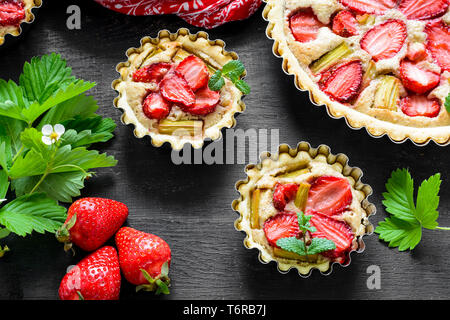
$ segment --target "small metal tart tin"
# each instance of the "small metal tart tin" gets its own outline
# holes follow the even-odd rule
[[[194,47],[197,41],[203,45],[207,44],[209,50],[215,54],[219,54],[226,62],[239,59],[237,53],[225,50],[226,45],[224,41],[219,39],[210,41],[209,36],[206,32],[201,31],[195,34],[190,33],[188,29],[184,28],[180,28],[176,33],[172,33],[168,30],[161,30],[156,38],[145,37],[140,40],[140,47],[136,48],[129,48],[126,52],[128,61],[119,63],[115,70],[120,74],[120,78],[113,81],[112,86],[119,94],[114,100],[114,106],[123,111],[121,118],[121,122],[126,125],[132,124],[134,128],[133,132],[136,138],[142,138],[146,136],[150,136],[152,146],[159,147],[168,142],[174,150],[181,150],[185,144],[191,144],[194,149],[199,149],[203,147],[205,141],[209,140],[214,141],[222,138],[222,134],[221,130],[224,128],[233,128],[236,124],[235,116],[245,111],[246,107],[242,100],[242,94],[239,95],[238,101],[234,101],[229,113],[225,113],[221,121],[208,128],[204,133],[203,139],[176,139],[176,137],[162,135],[158,133],[151,132],[140,124],[131,110],[127,110],[119,105],[122,95],[118,88],[121,82],[125,81],[128,75],[128,71],[132,63],[139,55],[145,51],[150,51],[158,48],[158,46],[164,42],[171,41],[183,41],[183,49],[185,44]]]
[[[34,6],[27,10],[25,20],[20,23],[18,33],[16,34],[12,33],[8,33],[3,36],[4,37],[0,36],[0,50],[4,48],[18,40],[21,35],[28,29],[35,20],[35,15],[39,8],[42,6],[43,0],[34,0]]]
[[[284,263],[276,259],[273,255],[251,241],[247,230],[243,226],[242,222],[245,218],[245,212],[250,209],[247,205],[246,198],[249,194],[243,190],[250,181],[248,173],[251,170],[261,170],[263,161],[272,158],[268,161],[279,161],[273,159],[273,155],[266,153],[261,154],[259,164],[248,164],[245,169],[247,176],[247,180],[241,180],[236,183],[235,187],[240,196],[232,202],[232,209],[238,213],[239,217],[234,224],[236,230],[244,232],[246,236],[243,242],[244,246],[248,249],[255,249],[259,250],[258,260],[265,265],[272,261],[277,263],[277,268],[280,273],[285,274],[295,267],[302,278],[308,278],[315,269],[319,270],[322,275],[328,275],[332,273],[335,264],[345,267],[351,264],[351,256],[352,252],[361,253],[365,250],[365,244],[362,237],[372,234],[374,229],[369,220],[370,216],[376,215],[376,206],[369,202],[368,198],[373,192],[371,187],[361,181],[363,174],[362,170],[357,167],[352,167],[348,165],[349,158],[344,154],[333,154],[327,145],[321,145],[316,148],[312,148],[308,142],[301,141],[296,148],[292,148],[288,145],[284,144],[280,145],[278,151],[278,157],[282,154],[287,154],[294,158],[301,152],[305,152],[309,154],[313,160],[319,157],[325,157],[326,161],[329,165],[337,165],[342,168],[341,174],[346,177],[350,177],[354,182],[352,188],[363,193],[364,197],[360,204],[362,208],[366,213],[366,218],[362,222],[365,227],[365,233],[361,236],[357,236],[357,248],[351,251],[345,264],[341,264],[336,262],[327,263],[327,265],[321,264],[318,268],[313,266],[302,266]]]
[[[361,113],[358,119],[348,114],[348,107],[337,108],[329,103],[329,97],[316,88],[317,85],[310,79],[308,74],[301,68],[301,75],[297,74],[293,71],[294,65],[298,64],[298,60],[291,52],[286,42],[276,38],[273,34],[275,29],[280,27],[275,22],[270,20],[270,13],[274,6],[275,1],[271,0],[263,0],[266,4],[262,14],[263,18],[268,22],[266,33],[267,38],[274,41],[272,51],[275,56],[282,59],[282,69],[285,74],[294,76],[294,83],[297,89],[303,92],[308,90],[311,103],[318,107],[325,106],[328,114],[331,118],[336,119],[344,118],[348,127],[354,130],[358,130],[362,128],[366,129],[369,135],[375,138],[380,138],[387,135],[392,142],[399,144],[409,140],[414,144],[418,146],[424,146],[433,141],[440,146],[446,146],[450,144],[450,127],[440,127],[420,128],[408,127],[377,119],[371,116]]]

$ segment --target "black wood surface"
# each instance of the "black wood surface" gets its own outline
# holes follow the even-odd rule
[[[160,28],[175,31],[180,27],[189,27],[192,32],[199,31],[173,16],[157,17],[130,17],[107,10],[91,1],[78,1],[82,14],[82,30],[66,29],[67,6],[77,1],[47,1],[38,13],[36,22],[17,42],[0,51],[0,78],[17,80],[23,64],[34,56],[56,52],[62,54],[77,76],[98,83],[90,93],[98,100],[101,114],[114,118],[118,125],[115,138],[100,148],[120,160],[115,168],[98,170],[98,176],[88,182],[81,195],[107,197],[126,203],[131,211],[127,225],[162,236],[170,244],[173,254],[171,276],[173,281],[172,294],[157,299],[304,299],[313,298],[336,299],[395,299],[399,298],[440,299],[450,297],[448,254],[450,234],[443,231],[424,231],[422,243],[412,252],[401,253],[389,248],[374,235],[365,238],[366,248],[365,253],[352,255],[352,264],[346,268],[337,266],[331,275],[323,276],[316,271],[309,279],[301,279],[295,271],[281,275],[274,264],[264,265],[257,260],[257,251],[245,249],[242,243],[244,235],[234,229],[233,222],[238,216],[231,208],[231,202],[238,196],[234,186],[236,181],[245,178],[244,165],[172,165],[170,148],[154,148],[148,139],[135,139],[131,128],[120,124],[121,112],[113,107],[112,102],[116,95],[110,84],[118,75],[115,70],[116,64],[125,60],[125,49],[138,46],[142,36],[156,36]],[[292,77],[286,76],[281,69],[281,61],[272,54],[272,41],[265,37],[266,24],[259,11],[247,21],[234,23],[209,31],[210,37],[224,39],[228,49],[237,52],[247,68],[252,92],[245,100],[248,110],[237,118],[237,128],[246,129],[253,128],[280,129],[280,142],[294,146],[303,139],[315,146],[327,143],[335,153],[346,153],[350,159],[350,165],[360,167],[365,173],[363,181],[371,185],[376,193],[370,198],[379,211],[371,220],[375,224],[386,216],[381,201],[384,185],[392,170],[401,167],[409,167],[417,182],[439,171],[443,177],[439,221],[441,225],[450,225],[449,173],[449,149],[432,144],[418,148],[411,143],[394,144],[388,138],[374,139],[364,130],[349,130],[344,120],[329,119],[324,108],[311,105],[307,93],[300,93],[294,86]],[[67,267],[78,262],[84,256],[81,251],[74,257],[65,253],[53,235],[34,235],[27,238],[10,236],[6,242],[13,251],[0,260],[0,299],[57,299],[57,289]],[[381,290],[367,289],[367,268],[372,265],[381,267]],[[154,299],[152,294],[134,293],[134,288],[124,281],[120,297],[127,299]]]

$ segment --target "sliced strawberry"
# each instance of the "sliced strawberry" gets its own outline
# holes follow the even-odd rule
[[[349,225],[344,222],[340,221],[317,214],[313,214],[310,222],[312,226],[316,228],[316,232],[315,232],[310,235],[314,238],[325,238],[334,242],[336,246],[336,249],[332,251],[324,253],[324,255],[329,257],[336,258],[340,257],[342,258],[351,250],[354,237],[354,235]]]
[[[398,9],[409,19],[420,20],[431,19],[441,15],[445,13],[449,6],[448,0],[402,0],[400,4]]]
[[[311,41],[316,39],[320,28],[325,26],[317,18],[312,9],[308,9],[300,11],[293,15],[290,19],[290,28],[293,35],[296,40],[302,43]]]
[[[363,37],[360,42],[361,48],[370,54],[375,61],[390,58],[396,55],[404,45],[407,34],[407,29],[405,23],[401,20],[390,20],[386,22],[378,25],[368,31]]]
[[[210,90],[208,87],[206,87],[199,90],[195,93],[195,103],[192,107],[184,108],[185,111],[191,114],[196,115],[204,116],[214,111],[215,107],[217,106],[220,100],[220,92]]]
[[[450,27],[440,20],[428,24],[425,28],[425,32],[427,35],[427,39],[426,46],[437,63],[444,71],[450,71]]]
[[[161,82],[160,86],[160,90],[161,94],[165,99],[174,103],[178,103],[183,105],[189,107],[193,106],[195,102],[195,95],[187,82],[182,75],[175,71],[174,72],[170,72],[165,76]]]
[[[139,69],[134,72],[132,77],[134,82],[144,82],[148,83],[152,82],[159,83],[168,72],[171,68],[172,65],[169,63],[161,62],[159,63],[155,63],[144,67]]]
[[[293,199],[296,195],[298,189],[298,185],[291,183],[283,184],[277,183],[273,194],[273,203],[275,208],[280,211],[283,211],[287,203]]]
[[[310,212],[315,212],[329,216],[340,214],[351,204],[353,198],[352,196],[351,187],[347,179],[333,176],[321,176],[314,181],[309,192],[305,211]]]
[[[427,53],[424,45],[425,44],[416,42],[417,43],[411,43],[408,45],[407,56],[408,59],[415,62],[425,60],[427,57]]]
[[[402,112],[407,115],[413,117],[418,116],[422,116],[431,118],[435,117],[439,114],[440,110],[440,105],[439,100],[435,99],[429,99],[425,96],[421,95],[414,95],[405,97],[401,100],[400,105]]]
[[[143,111],[146,116],[151,119],[163,119],[167,117],[170,111],[171,104],[165,100],[159,92],[152,92],[144,99],[143,106]]]
[[[176,71],[183,75],[185,79],[188,83],[192,90],[195,91],[203,87],[205,87],[208,82],[209,78],[209,72],[207,67],[203,60],[196,56],[192,55],[186,58],[177,66]]]
[[[0,25],[5,26],[14,26],[19,24],[25,17],[25,13],[24,6],[23,2],[16,1],[10,0],[6,0],[0,1]]]
[[[345,10],[339,12],[333,19],[332,25],[332,29],[334,33],[343,37],[349,37],[354,36],[359,34],[358,29],[359,25],[354,15],[349,11]]]
[[[430,70],[428,70],[416,63],[411,62],[406,60],[402,60],[400,67],[400,73],[403,84],[406,88],[416,93],[422,94],[427,92],[434,88],[439,84],[440,80],[440,74]]]
[[[382,14],[388,10],[394,8],[396,5],[397,0],[339,0],[344,5],[358,13],[378,14]]]
[[[296,213],[292,213],[282,212],[267,220],[264,224],[264,230],[266,237],[268,241],[271,246],[277,247],[276,243],[278,239],[289,237],[296,237],[299,233],[298,218]]]
[[[320,83],[320,88],[333,99],[342,102],[347,102],[356,97],[360,89],[362,81],[363,71],[361,62],[357,59],[352,61],[344,62],[330,69],[323,74]]]

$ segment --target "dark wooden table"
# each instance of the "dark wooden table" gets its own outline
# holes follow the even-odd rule
[[[115,156],[120,161],[115,168],[99,170],[97,177],[88,181],[81,195],[107,197],[126,203],[130,210],[128,225],[163,237],[171,245],[173,256],[171,275],[173,281],[172,294],[161,299],[305,299],[312,298],[335,299],[441,299],[450,297],[448,253],[450,234],[443,231],[424,231],[422,243],[412,252],[401,253],[389,248],[374,235],[365,238],[367,247],[364,253],[353,255],[351,265],[346,268],[337,266],[331,275],[323,276],[316,271],[309,279],[301,279],[294,270],[285,275],[278,273],[275,264],[264,265],[258,262],[256,250],[246,250],[242,244],[244,234],[235,231],[233,223],[237,216],[230,204],[237,196],[234,186],[236,181],[245,178],[244,165],[172,165],[170,148],[154,148],[148,139],[138,140],[132,135],[132,128],[120,124],[121,112],[113,107],[112,102],[116,94],[111,88],[111,83],[118,75],[115,70],[116,63],[125,60],[125,49],[138,45],[142,36],[155,36],[160,29],[175,31],[180,27],[188,27],[194,32],[199,31],[173,16],[157,17],[130,17],[106,10],[93,1],[78,1],[82,15],[81,31],[66,29],[67,7],[77,1],[48,1],[38,12],[37,20],[19,41],[0,53],[0,78],[17,80],[23,64],[34,56],[56,52],[62,54],[77,76],[98,83],[91,93],[99,102],[101,113],[115,119],[118,125],[113,141],[101,146],[102,150]],[[334,120],[328,117],[324,108],[311,105],[307,94],[297,91],[291,78],[284,74],[280,66],[281,61],[271,53],[272,41],[265,37],[266,24],[259,11],[247,21],[228,24],[208,32],[212,39],[220,38],[227,42],[227,48],[238,53],[248,69],[248,81],[254,91],[244,99],[248,110],[238,117],[237,128],[246,129],[253,128],[280,129],[280,142],[294,146],[301,140],[309,141],[312,145],[328,144],[334,152],[348,154],[351,165],[360,167],[365,173],[363,181],[371,185],[376,193],[371,198],[379,211],[371,220],[375,224],[386,216],[381,200],[384,185],[392,170],[401,167],[409,167],[417,182],[439,171],[443,178],[439,221],[441,225],[450,225],[449,177],[450,173],[449,149],[432,144],[418,148],[411,143],[394,144],[388,138],[374,139],[363,130],[355,131],[348,128],[344,120]],[[12,236],[5,241],[13,251],[0,260],[0,299],[56,299],[60,281],[69,265],[77,263],[83,254],[74,257],[65,253],[52,234],[34,235],[25,239]],[[367,289],[367,268],[372,265],[381,267],[381,290]],[[127,299],[153,299],[153,294],[134,293],[134,288],[124,281],[121,297]]]

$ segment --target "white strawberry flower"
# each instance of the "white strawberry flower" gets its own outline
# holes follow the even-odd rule
[[[65,129],[63,125],[59,124],[57,124],[54,126],[48,124],[43,126],[41,131],[43,135],[42,138],[42,142],[47,145],[51,145],[59,140],[61,136],[65,133]]]

